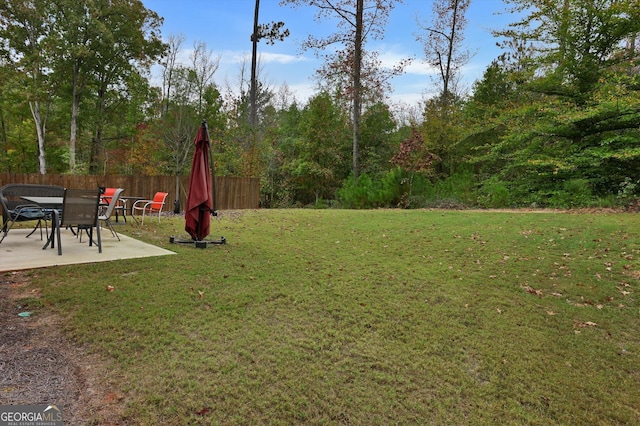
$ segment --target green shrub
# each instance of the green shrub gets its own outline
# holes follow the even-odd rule
[[[547,204],[552,207],[559,208],[570,208],[591,206],[593,202],[593,196],[590,184],[587,179],[571,179],[564,182],[561,189],[553,192],[550,197]]]
[[[364,209],[374,207],[376,201],[379,184],[375,184],[369,176],[365,172],[356,179],[351,176],[344,181],[343,182],[343,186],[337,191],[338,198],[343,208],[356,209]]]
[[[506,183],[502,181],[496,176],[493,176],[483,181],[479,191],[478,202],[480,206],[488,208],[501,208],[509,206],[510,202],[510,194]]]

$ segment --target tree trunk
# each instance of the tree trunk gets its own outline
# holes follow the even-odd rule
[[[39,152],[38,161],[39,159],[39,173],[43,175],[46,174],[46,167],[45,148],[44,143],[46,127],[45,123],[42,117],[40,101],[34,101],[29,103],[32,114],[36,127],[37,136]]]
[[[72,106],[70,130],[69,151],[69,171],[73,172],[76,165],[76,152],[77,130],[77,125],[79,106],[79,97],[78,82],[79,66],[76,61],[73,68]]]
[[[448,48],[447,55],[446,72],[444,78],[444,84],[443,91],[444,103],[445,108],[443,108],[445,114],[450,101],[449,86],[451,78],[452,57],[455,45],[457,24],[458,15],[458,11],[459,1],[455,0],[452,5],[453,7],[453,11],[452,22],[450,30],[450,34],[448,38]]]
[[[91,156],[89,167],[90,174],[97,174],[99,171],[99,161],[102,150],[102,139],[103,125],[105,106],[106,89],[100,89],[98,92],[98,113],[97,115],[95,135],[92,139]]]
[[[256,125],[257,119],[257,99],[256,101],[257,93],[256,71],[257,65],[257,45],[259,37],[258,30],[259,8],[259,0],[255,0],[255,5],[253,29],[252,42],[252,55],[251,70],[250,93],[250,124],[253,129]]]
[[[361,78],[362,56],[363,26],[363,20],[364,0],[357,0],[355,37],[354,51],[353,86],[353,171],[354,179],[357,179],[359,175],[359,133],[361,110]]]

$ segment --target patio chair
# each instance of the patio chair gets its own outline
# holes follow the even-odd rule
[[[121,198],[117,198],[117,202],[113,209],[116,215],[116,223],[121,213],[121,215],[126,223],[126,200]],[[104,191],[102,195],[102,203],[109,205],[116,191],[120,190],[120,193],[124,191],[124,189],[107,187],[108,188],[104,188]]]
[[[132,215],[137,222],[137,220],[134,216],[136,212],[141,212],[142,216],[142,224],[144,224],[145,213],[151,214],[156,213],[158,214],[158,222],[160,223],[161,212],[165,204],[168,193],[164,192],[156,192],[152,200],[137,200],[132,206]]]
[[[117,206],[119,202],[119,195],[125,190],[122,188],[117,188],[112,194],[110,190],[109,192],[109,197],[107,197],[107,193],[103,194],[102,199],[104,201],[109,200],[108,204],[98,216],[99,221],[104,221],[106,225],[110,230],[113,236],[115,236],[120,242],[120,239],[112,224],[110,219]],[[111,188],[106,188],[108,190]]]
[[[96,228],[96,242],[99,253],[102,253],[101,239],[100,235],[99,216],[100,190],[66,189],[64,193],[64,199],[61,219],[58,221],[55,220],[59,213],[54,212],[54,224],[58,243],[58,255],[62,254],[60,231],[61,227],[66,226],[73,228],[74,226],[78,228],[78,233],[81,234],[83,230],[89,235],[89,246],[92,246],[94,241],[93,234],[93,228]]]
[[[2,207],[2,214],[3,218],[1,243],[16,223],[20,222],[37,221],[32,232],[27,235],[27,237],[31,236],[37,229],[40,229],[41,239],[43,239],[42,227],[43,223],[48,234],[48,228],[47,221],[51,219],[52,209],[28,202],[21,198],[25,196],[46,197],[62,197],[64,193],[64,188],[59,186],[51,185],[23,184],[8,184],[0,188],[0,203]]]

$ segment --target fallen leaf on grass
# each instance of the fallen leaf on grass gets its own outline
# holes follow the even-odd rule
[[[114,287],[110,285],[108,285],[105,290],[108,292],[111,292],[115,290],[115,287]]]
[[[200,415],[201,416],[206,414],[210,412],[212,410],[208,407],[204,407],[200,410],[195,412],[196,415]]]
[[[116,402],[122,399],[122,396],[114,392],[111,392],[106,395],[105,400],[106,403],[109,404]]]
[[[498,314],[502,314],[502,310],[498,308],[496,308],[496,310]]]
[[[555,312],[554,312],[550,310],[546,312],[548,313],[547,314],[551,316],[555,315]]]
[[[578,327],[582,328],[591,327],[596,327],[597,325],[597,323],[590,321],[583,322],[577,321],[575,321],[575,325]]]
[[[537,295],[537,296],[541,297],[543,296],[543,292],[541,290],[535,289],[527,285],[523,287],[528,293]]]
[[[204,292],[200,290],[198,290],[199,298],[203,298],[204,296]]]

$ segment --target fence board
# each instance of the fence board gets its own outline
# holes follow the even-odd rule
[[[126,188],[122,195],[137,196],[149,199],[158,191],[170,193],[167,198],[169,205],[166,210],[173,210],[173,203],[176,198],[176,176],[150,176],[106,175],[102,176],[92,175],[26,174],[6,173],[0,173],[0,186],[10,183],[24,183],[54,185],[58,185],[69,188],[88,189],[95,188],[99,186]],[[259,179],[238,177],[221,176],[215,178],[215,210],[244,209],[253,209],[259,207]],[[180,206],[184,211],[189,184],[189,176],[181,176],[179,180]]]

